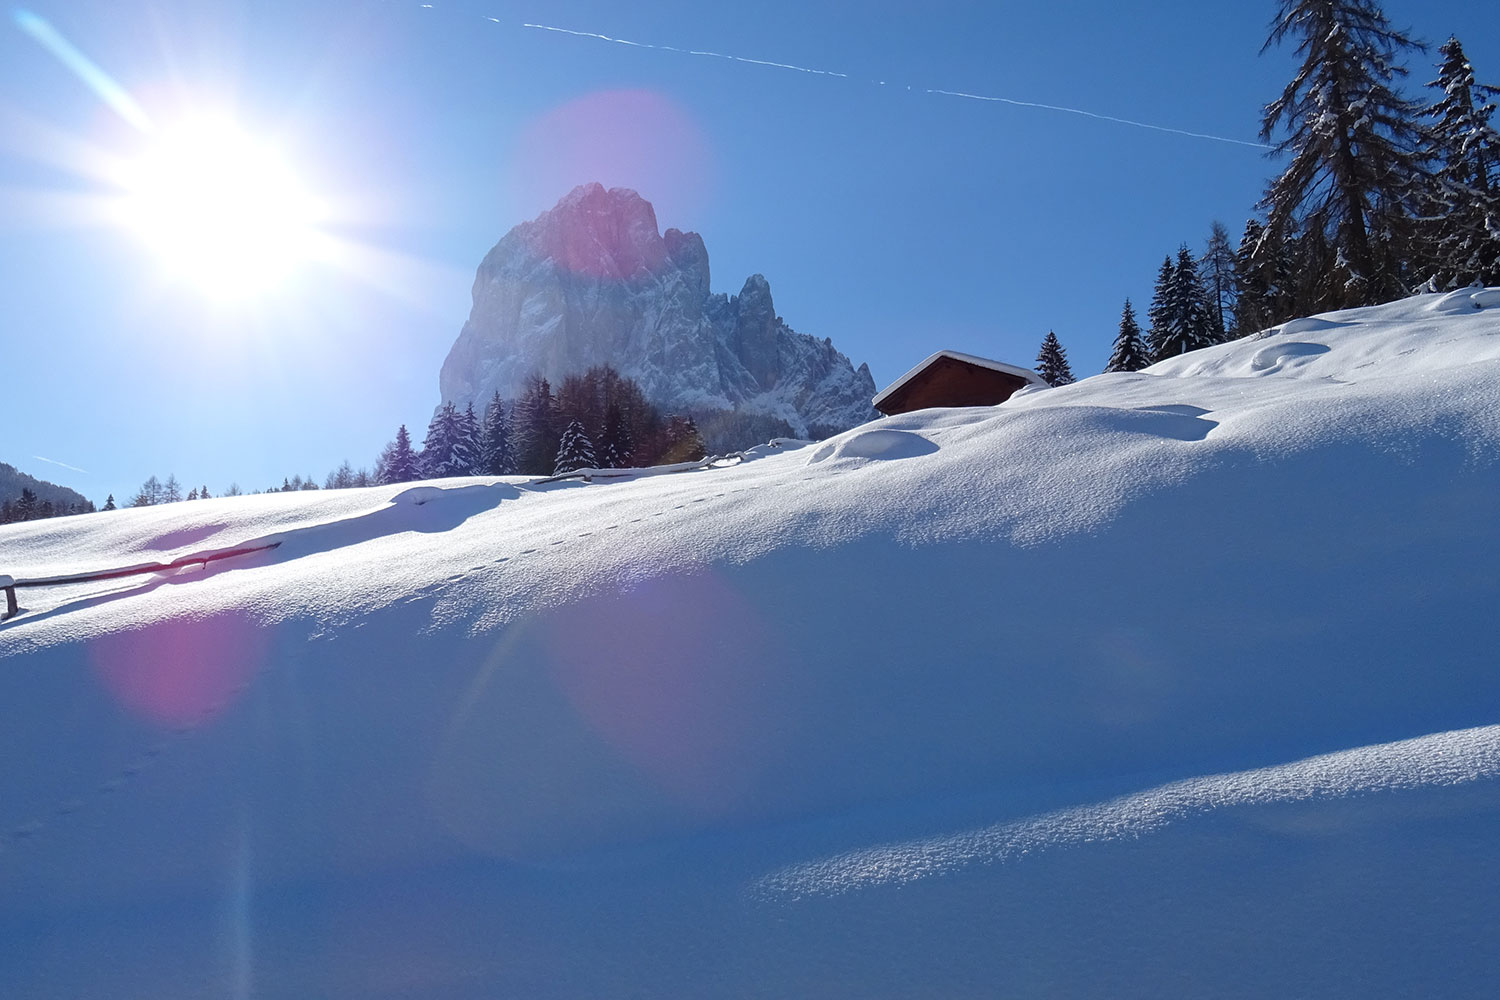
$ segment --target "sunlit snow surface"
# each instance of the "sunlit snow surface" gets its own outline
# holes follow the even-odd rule
[[[425,485],[200,501],[0,528],[0,572],[24,579],[164,560],[275,540],[276,549],[161,576],[20,592],[24,614],[0,626],[0,995],[21,997],[1494,996],[1500,977],[1500,380],[1500,298],[1492,289],[1316,317],[1151,368],[1023,394],[1000,408],[934,410],[885,419],[818,444],[759,448],[736,465],[623,481],[454,480]]]

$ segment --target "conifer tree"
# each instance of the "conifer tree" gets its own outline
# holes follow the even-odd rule
[[[1265,258],[1272,255],[1257,252],[1265,231],[1257,219],[1248,219],[1235,258],[1235,284],[1238,292],[1232,332],[1235,337],[1242,337],[1273,326],[1270,282],[1267,276],[1271,269]]]
[[[1480,85],[1458,39],[1452,36],[1439,48],[1443,58],[1437,78],[1429,84],[1443,95],[1423,112],[1433,122],[1424,130],[1424,151],[1436,166],[1435,184],[1424,214],[1422,248],[1428,259],[1425,270],[1438,288],[1465,285],[1477,280],[1485,284],[1500,283],[1500,135],[1491,123],[1500,89]]]
[[[169,474],[167,481],[163,484],[160,502],[167,503],[180,502],[183,498],[179,482],[176,479],[174,474]]]
[[[1154,287],[1152,301],[1148,311],[1148,322],[1147,345],[1150,358],[1154,361],[1167,356],[1164,345],[1172,338],[1171,297],[1176,272],[1170,256],[1164,259]]]
[[[1181,349],[1173,351],[1174,355],[1208,346],[1216,342],[1206,293],[1197,271],[1196,260],[1184,243],[1179,250],[1169,297],[1172,327]]]
[[[206,485],[200,485],[199,490],[199,499],[207,499],[212,497]]]
[[[131,503],[131,507],[139,507],[153,505],[160,503],[162,494],[162,485],[156,476],[152,475],[145,482],[136,496]]]
[[[460,469],[454,475],[473,475],[478,471],[480,426],[471,401],[466,406],[464,413],[460,415],[459,435],[455,450],[454,460],[455,468]]]
[[[1056,387],[1073,383],[1075,379],[1072,373],[1064,350],[1054,332],[1049,331],[1042,343],[1037,359],[1037,372],[1049,386]]]
[[[377,466],[377,478],[382,485],[417,481],[421,476],[419,455],[412,449],[409,433],[403,423],[399,428],[395,440],[386,447]]]
[[[107,511],[117,510],[116,502],[111,492],[107,497],[106,503],[102,510]]]
[[[478,473],[485,475],[512,475],[516,473],[516,462],[512,444],[510,423],[507,418],[505,405],[497,390],[486,407],[480,431],[478,455]]]
[[[631,438],[629,425],[619,404],[612,401],[606,409],[601,437],[602,467],[609,468],[621,468],[629,466],[632,456]]]
[[[1127,297],[1125,302],[1118,334],[1113,346],[1113,350],[1105,369],[1105,373],[1138,371],[1150,364],[1150,358],[1130,301]]]
[[[554,403],[549,382],[537,374],[528,379],[513,413],[512,430],[518,472],[529,475],[546,475],[551,472],[560,443],[560,436],[555,428]]]
[[[1235,276],[1236,256],[1227,230],[1222,222],[1215,220],[1211,225],[1210,235],[1199,269],[1209,309],[1212,343],[1225,342],[1233,325],[1233,316],[1236,298]]]
[[[197,488],[193,487],[189,492],[186,499],[190,501],[195,501],[199,498]]]
[[[574,419],[569,424],[562,435],[552,474],[560,475],[581,469],[597,467],[593,444],[580,421]]]
[[[657,464],[674,464],[699,461],[706,457],[707,453],[703,440],[695,422],[691,416],[675,414],[669,417],[665,431],[665,447]]]
[[[1406,71],[1393,62],[1398,51],[1422,47],[1391,25],[1375,0],[1281,0],[1264,50],[1293,39],[1302,62],[1293,80],[1265,110],[1261,135],[1268,142],[1280,131],[1286,134],[1274,147],[1277,154],[1291,156],[1285,172],[1271,183],[1262,202],[1273,239],[1285,239],[1295,233],[1318,236],[1303,243],[1302,272],[1334,279],[1311,289],[1311,299],[1294,304],[1300,313],[1382,302],[1405,293],[1405,281],[1399,248],[1412,226],[1410,207],[1422,191],[1424,171],[1415,156],[1418,135],[1415,106],[1396,92],[1393,82]]]

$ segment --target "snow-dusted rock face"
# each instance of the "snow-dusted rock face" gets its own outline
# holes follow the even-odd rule
[[[566,376],[606,363],[639,382],[648,397],[663,407],[736,409],[781,417],[802,434],[813,424],[845,429],[872,418],[875,387],[867,366],[856,368],[830,342],[795,332],[776,315],[768,281],[760,274],[749,277],[738,296],[711,293],[708,253],[700,235],[671,229],[660,234],[653,207],[633,191],[594,184],[577,187],[551,210],[514,228],[486,256],[475,276],[472,311],[441,369],[442,400],[481,406],[494,391],[513,399],[527,376],[536,371],[556,383]]]

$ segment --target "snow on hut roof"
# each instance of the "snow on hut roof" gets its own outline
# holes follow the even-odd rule
[[[1019,377],[1034,385],[1043,386],[1047,384],[1037,373],[1032,370],[976,356],[950,350],[941,350],[931,355],[908,371],[889,386],[873,397],[872,404],[878,408],[883,401],[939,359],[944,357]]]

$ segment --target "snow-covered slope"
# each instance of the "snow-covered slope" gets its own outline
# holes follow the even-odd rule
[[[1019,395],[1000,407],[925,411],[872,422],[815,446],[780,442],[718,467],[626,481],[451,480],[422,486],[213,500],[0,528],[0,571],[25,579],[279,541],[277,548],[160,578],[20,592],[26,612],[0,627],[0,990],[13,996],[673,996],[1492,996],[1500,969],[1500,670],[1494,614],[1500,590],[1500,294],[1432,296],[1310,319],[1147,369]]]
[[[554,381],[607,364],[639,383],[648,398],[662,407],[699,410],[734,409],[783,419],[801,434],[811,425],[843,429],[873,418],[874,382],[866,364],[857,369],[830,342],[794,331],[776,313],[767,279],[758,274],[747,279],[738,295],[711,294],[709,256],[701,236],[672,229],[660,234],[653,206],[633,191],[592,184],[577,187],[548,212],[511,230],[486,256],[476,273],[471,314],[441,367],[441,399],[481,410],[495,391],[512,401],[535,372]]]

